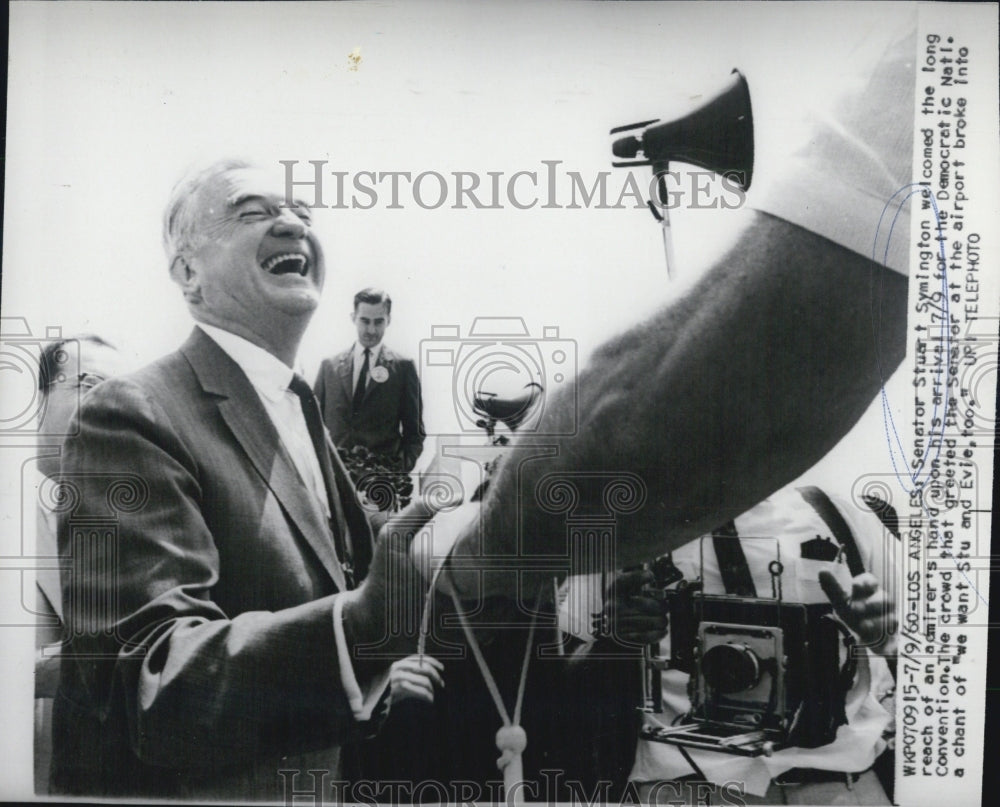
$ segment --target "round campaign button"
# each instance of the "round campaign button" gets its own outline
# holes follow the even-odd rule
[[[370,370],[370,376],[372,380],[378,383],[383,383],[389,378],[388,370],[382,366],[376,366]]]

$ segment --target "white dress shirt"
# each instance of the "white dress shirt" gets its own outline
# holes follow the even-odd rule
[[[254,388],[303,482],[319,503],[324,514],[329,520],[331,512],[319,463],[302,411],[299,397],[288,388],[294,374],[293,370],[270,353],[243,338],[214,326],[197,324],[241,368]]]

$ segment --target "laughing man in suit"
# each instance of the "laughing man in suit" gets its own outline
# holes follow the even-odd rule
[[[382,342],[384,334],[391,321],[392,300],[383,290],[367,288],[356,293],[351,317],[357,329],[358,340],[351,348],[322,362],[314,387],[326,423],[337,446],[348,449],[360,444],[403,471],[411,471],[420,455],[425,437],[421,411],[421,388],[414,362],[395,353]]]
[[[358,659],[359,644],[378,645],[385,655],[412,653],[408,636],[384,643],[388,603],[399,599],[411,531],[430,516],[420,503],[382,531],[373,552],[370,528],[344,468],[325,433],[309,385],[293,371],[297,348],[320,297],[326,271],[306,206],[286,205],[281,180],[238,160],[214,164],[178,183],[165,213],[164,237],[171,277],[180,287],[196,326],[182,348],[139,371],[104,382],[84,399],[66,445],[61,473],[70,503],[60,515],[59,548],[65,567],[62,585],[68,634],[54,714],[54,790],[78,795],[279,801],[339,774],[339,745],[371,730],[365,727],[388,674],[389,658]]]

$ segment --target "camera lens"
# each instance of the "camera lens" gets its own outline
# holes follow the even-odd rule
[[[760,679],[760,665],[757,656],[747,646],[729,644],[715,646],[706,651],[702,659],[701,668],[705,681],[720,694],[732,694],[744,691],[756,685]]]

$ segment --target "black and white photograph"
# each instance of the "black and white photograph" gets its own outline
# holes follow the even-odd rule
[[[979,803],[982,797],[1000,314],[998,5],[926,2],[292,2],[13,2],[9,5],[0,396],[2,702],[0,799],[11,801],[268,804],[917,805]]]

